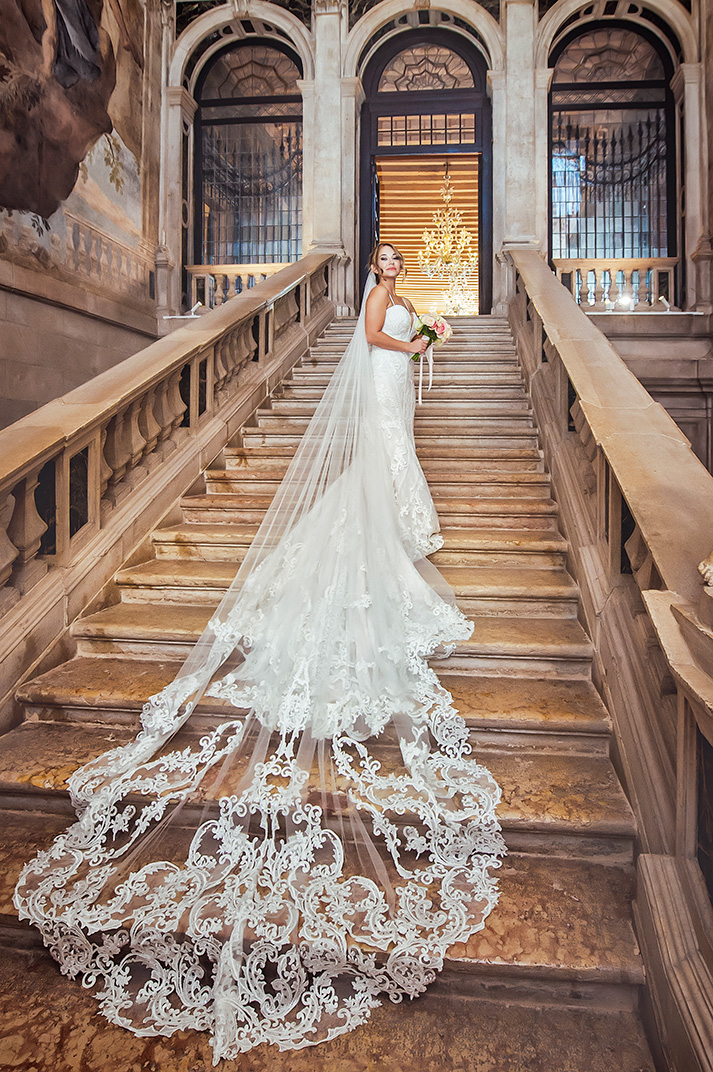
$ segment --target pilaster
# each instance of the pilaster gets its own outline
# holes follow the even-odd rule
[[[534,62],[537,9],[533,0],[505,0],[506,72],[506,130],[498,132],[505,135],[506,162],[505,167],[506,195],[505,242],[532,243],[537,241],[539,227],[537,198],[532,195],[536,185],[537,165],[536,150],[536,86]]]
[[[683,107],[684,141],[684,167],[683,184],[685,191],[685,246],[688,263],[685,305],[689,310],[710,311],[712,294],[705,291],[707,273],[698,271],[695,259],[695,254],[706,235],[708,227],[707,182],[707,131],[703,101],[704,69],[701,63],[682,63],[670,83],[677,101]]]

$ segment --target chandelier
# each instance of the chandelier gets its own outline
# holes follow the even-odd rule
[[[418,252],[419,265],[428,278],[443,280],[447,287],[442,293],[447,313],[465,315],[477,313],[476,293],[473,286],[478,265],[477,252],[471,248],[473,236],[464,225],[461,212],[451,204],[455,194],[446,163],[443,185],[440,192],[444,206],[432,214],[434,229],[424,229],[422,236],[424,248]]]

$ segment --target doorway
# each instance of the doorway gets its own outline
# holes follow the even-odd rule
[[[419,263],[419,252],[424,250],[423,233],[425,229],[434,230],[433,212],[447,210],[441,192],[448,173],[453,193],[451,207],[460,213],[459,230],[465,229],[470,237],[472,252],[479,258],[479,199],[480,160],[477,154],[375,157],[375,163],[378,186],[379,235],[394,244],[405,258],[406,275],[399,280],[399,292],[409,298],[418,312],[444,313],[448,311],[444,291],[447,281],[430,278]],[[476,269],[468,277],[468,312],[479,312],[479,275]]]
[[[368,61],[363,76],[365,95],[361,126],[360,213],[360,280],[365,281],[370,249],[381,236],[403,246],[409,274],[402,290],[417,293],[416,307],[423,312],[442,301],[443,281],[418,276],[418,250],[423,248],[423,229],[432,227],[433,212],[444,207],[440,193],[446,161],[454,188],[454,206],[464,213],[478,259],[476,283],[478,313],[490,313],[492,288],[492,145],[490,104],[486,91],[486,59],[469,39],[448,29],[407,30],[389,39]]]

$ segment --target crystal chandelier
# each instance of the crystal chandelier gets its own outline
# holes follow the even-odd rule
[[[451,204],[454,193],[446,162],[444,182],[440,192],[444,206],[433,213],[432,220],[435,228],[423,230],[422,239],[425,248],[418,252],[419,265],[428,278],[442,280],[447,284],[442,296],[447,306],[446,313],[467,315],[477,313],[476,296],[473,285],[478,263],[477,253],[470,247],[474,237],[463,224],[462,213]]]

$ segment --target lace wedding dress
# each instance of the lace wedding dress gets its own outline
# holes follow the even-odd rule
[[[82,767],[69,782],[78,821],[23,869],[14,897],[21,916],[35,924],[65,974],[81,977],[111,1021],[141,1035],[169,1035],[182,1028],[210,1031],[216,1063],[264,1042],[295,1049],[331,1038],[364,1022],[385,995],[393,1001],[422,992],[442,966],[445,950],[481,928],[498,895],[491,871],[505,851],[495,814],[500,792],[491,775],[470,756],[465,725],[427,659],[472,631],[444,581],[425,557],[441,544],[432,501],[415,453],[413,365],[408,354],[367,347],[362,317],[234,583],[177,678],[145,706],[139,736]],[[410,339],[413,319],[402,306],[389,308],[383,329],[394,338]]]

